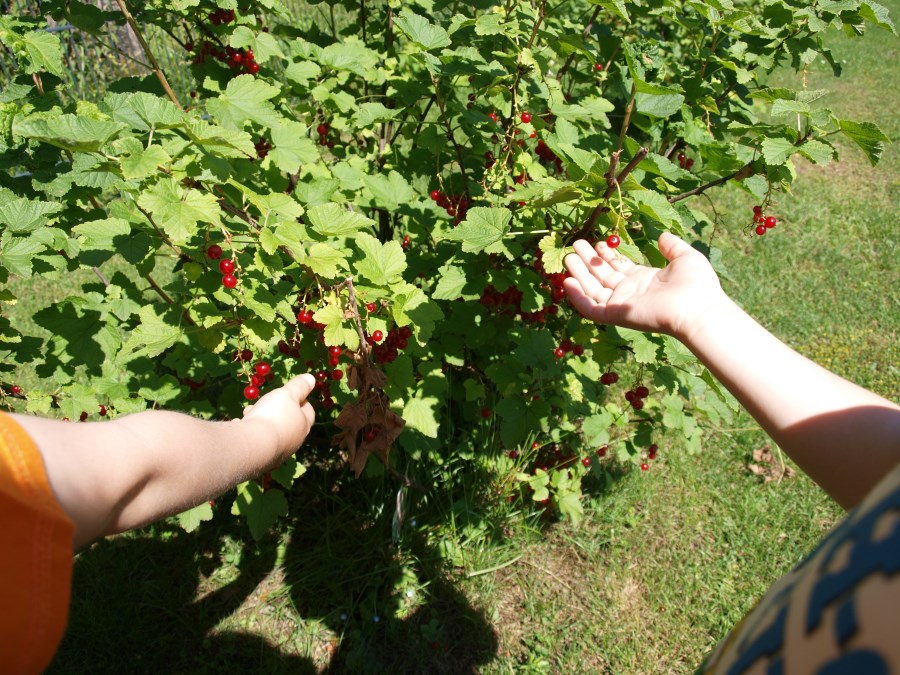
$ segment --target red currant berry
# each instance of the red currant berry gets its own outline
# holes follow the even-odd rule
[[[327,135],[328,131],[328,125],[324,124],[319,124],[317,127],[317,132],[320,136],[324,136]]]
[[[488,419],[492,416],[492,412],[490,408],[481,408],[481,414],[482,418]]]
[[[342,348],[339,346],[334,345],[336,346],[333,346],[329,347],[328,352],[330,356],[340,356],[342,352]]]
[[[245,51],[244,58],[248,61],[253,61],[255,60],[255,56],[252,50],[253,49],[248,49]]]
[[[591,461],[589,457],[583,457],[581,461],[582,465],[586,468],[590,468]]]
[[[572,352],[575,356],[579,356],[583,355],[584,351],[584,347],[580,345],[575,345],[572,350]]]
[[[88,418],[88,414],[86,411],[82,411],[80,415],[79,420],[81,422],[85,422]]]
[[[369,313],[372,313],[376,311],[377,307],[375,303],[373,302],[368,302],[370,303],[366,303],[366,308]]]
[[[381,342],[384,336],[383,337],[383,332],[380,330],[375,330],[372,334],[372,340],[376,343],[377,343]]]
[[[101,404],[99,406],[99,415],[102,416],[106,416],[107,414],[107,408],[105,405]]]
[[[635,395],[640,398],[646,398],[649,394],[649,389],[645,386],[641,385],[634,389]]]
[[[365,442],[370,442],[374,441],[378,434],[378,430],[374,428],[367,429],[364,435]]]
[[[756,226],[755,231],[757,235],[761,236],[765,234],[767,230],[766,226],[762,224]]]
[[[312,322],[313,318],[313,312],[305,310],[301,310],[297,315],[297,319],[299,323],[304,324],[308,324]]]
[[[264,383],[264,378],[257,375],[252,375],[250,380],[250,384],[254,386],[259,387]]]
[[[207,256],[211,259],[216,260],[220,258],[224,250],[220,246],[216,244],[211,244],[207,249]]]
[[[255,74],[259,72],[260,68],[259,64],[255,62],[251,62],[246,66],[246,70],[251,74]]]
[[[249,361],[253,359],[253,352],[249,349],[244,349],[240,352],[239,356],[240,360],[245,362]]]
[[[227,288],[232,289],[237,285],[237,278],[231,274],[227,274],[222,277],[222,285]]]
[[[641,470],[644,471],[648,471],[649,469],[649,464],[646,463],[642,463],[640,466]]]
[[[331,379],[337,381],[341,380],[343,378],[344,374],[343,370],[338,369],[334,369],[331,373]]]
[[[636,400],[639,400],[639,398],[633,390],[629,390],[625,392],[624,396],[626,400],[630,403]]]
[[[565,350],[561,347],[557,347],[554,351],[554,356],[558,359],[563,358],[565,355]]]
[[[644,404],[643,400],[639,398],[635,398],[631,403],[632,408],[636,410],[641,410],[644,406]]]
[[[517,451],[515,450],[510,450],[508,453],[508,457],[513,460],[517,459],[519,455]]]
[[[762,214],[762,206],[760,205],[755,205],[754,204],[753,209],[754,216],[758,216]]]
[[[606,245],[610,248],[615,249],[620,245],[621,241],[619,235],[612,234],[607,237],[606,241]]]
[[[329,359],[329,365],[333,367],[339,366],[340,360],[339,356],[330,356]]]
[[[219,262],[219,269],[223,275],[229,275],[233,273],[235,268],[234,260],[228,259],[224,259]]]
[[[537,450],[540,448],[540,444],[536,441],[532,443],[532,450]]]
[[[520,118],[523,123],[530,123],[532,118],[532,116],[530,112],[522,112]]]
[[[770,229],[776,227],[777,223],[776,217],[772,216],[767,216],[764,220],[764,224],[767,229]]]
[[[14,395],[20,395],[22,391],[20,386],[16,385],[12,385],[11,388],[11,393]]]
[[[598,448],[596,452],[597,456],[602,458],[603,457],[607,454],[608,449],[608,445],[607,444],[603,444]]]
[[[269,363],[265,362],[260,362],[256,364],[255,369],[255,373],[262,377],[265,377],[269,375],[271,371],[271,367]]]
[[[604,69],[604,65],[601,63],[596,63],[594,67],[595,71],[599,72],[603,70]]]
[[[244,396],[247,400],[253,400],[259,397],[259,388],[251,384],[244,388],[243,392]]]
[[[442,194],[443,193],[439,190],[435,189],[430,192],[430,196],[431,200],[436,201],[437,201],[441,198]]]

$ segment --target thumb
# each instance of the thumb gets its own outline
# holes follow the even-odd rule
[[[697,253],[687,242],[672,233],[666,232],[659,237],[658,244],[659,250],[668,261],[671,262],[680,257]]]
[[[290,396],[300,403],[306,400],[312,392],[315,386],[316,381],[312,374],[306,373],[293,378],[284,384],[282,388],[290,394]]]

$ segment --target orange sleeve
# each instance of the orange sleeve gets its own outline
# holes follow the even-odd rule
[[[0,558],[0,663],[5,673],[18,674],[40,673],[49,665],[63,635],[67,619],[73,563],[73,543],[74,525],[55,498],[47,477],[42,457],[32,439],[10,416],[0,413],[0,535],[2,539]]]

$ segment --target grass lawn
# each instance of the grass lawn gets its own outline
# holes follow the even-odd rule
[[[750,418],[741,415],[729,428],[711,429],[702,454],[681,454],[675,440],[666,439],[650,472],[629,472],[590,494],[586,518],[579,528],[549,520],[506,503],[471,462],[446,469],[472,473],[462,489],[441,489],[410,505],[403,537],[392,542],[393,481],[372,479],[364,491],[353,485],[335,457],[310,457],[311,470],[291,500],[291,519],[263,542],[253,542],[243,526],[220,517],[189,534],[166,522],[131,535],[103,540],[77,557],[70,628],[50,673],[393,672],[545,672],[690,673],[771,584],[799,561],[841,516],[841,510],[803,475],[766,482],[746,469],[753,451],[769,443]],[[746,234],[752,199],[734,187],[717,191],[707,206],[719,216],[716,238],[727,270],[726,289],[753,315],[796,349],[847,377],[897,401],[900,396],[900,266],[897,261],[898,148],[890,146],[880,167],[871,169],[860,151],[845,146],[841,163],[823,167],[801,165],[795,192],[778,199],[779,226],[762,238]],[[818,61],[807,74],[810,88],[830,88],[828,103],[840,116],[875,121],[893,138],[898,138],[897,38],[875,29],[864,40],[832,39],[845,76],[836,81]],[[900,17],[900,0],[884,2]]]

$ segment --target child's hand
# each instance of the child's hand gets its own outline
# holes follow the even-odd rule
[[[564,285],[572,305],[584,316],[598,323],[613,324],[644,331],[666,333],[684,340],[702,315],[726,297],[710,264],[704,256],[675,235],[664,233],[659,240],[659,249],[669,262],[667,267],[660,269],[635,264],[601,242],[594,248],[581,239],[574,244],[576,253],[567,255],[565,263],[572,277],[565,280]]]
[[[294,452],[305,439],[314,423],[315,412],[307,400],[315,385],[315,380],[311,374],[305,374],[293,378],[282,386],[267,393],[252,405],[244,408],[243,420],[265,425],[273,432],[277,439],[278,463]]]

